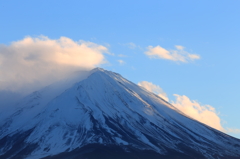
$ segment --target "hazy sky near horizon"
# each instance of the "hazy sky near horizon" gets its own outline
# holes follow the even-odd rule
[[[119,73],[126,78],[160,95],[180,109],[193,114],[199,120],[203,122],[207,119],[211,120],[217,129],[224,129],[231,135],[240,138],[240,105],[238,101],[240,93],[240,76],[239,72],[240,66],[240,49],[239,45],[240,39],[240,1],[236,0],[227,1],[223,0],[216,1],[168,0],[128,0],[116,1],[104,0],[100,1],[94,0],[83,1],[75,0],[64,1],[48,0],[23,1],[13,0],[9,1],[0,1],[0,17],[1,21],[0,30],[0,90],[12,84],[7,82],[21,79],[23,83],[29,80],[36,82],[40,79],[44,81],[47,77],[56,78],[64,76],[71,70],[77,70],[80,66],[89,68],[99,66]],[[184,104],[190,107],[183,107]]]

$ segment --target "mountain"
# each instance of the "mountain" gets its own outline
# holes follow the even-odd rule
[[[152,159],[167,158],[172,159],[176,158],[181,159],[193,158],[198,159],[240,159],[240,140],[223,133],[188,117],[173,106],[158,96],[131,82],[116,73],[97,68],[89,72],[83,77],[68,81],[56,83],[33,93],[26,97],[17,105],[19,108],[6,117],[0,117],[0,158],[3,159],[9,158],[18,159],[24,158],[31,159],[43,158],[48,159],[72,158],[71,159],[105,159],[109,158],[120,159]]]

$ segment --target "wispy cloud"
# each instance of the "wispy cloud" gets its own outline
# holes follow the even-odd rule
[[[26,37],[21,40],[13,42],[9,45],[0,45],[0,69],[1,67],[0,76],[0,90],[9,90],[14,91],[26,89],[28,87],[32,88],[28,91],[32,91],[36,86],[47,85],[58,79],[67,75],[67,74],[80,69],[90,69],[98,65],[106,62],[104,55],[104,53],[108,53],[108,49],[104,46],[94,43],[86,41],[74,41],[66,37],[62,37],[58,39],[51,39],[45,36],[35,37],[37,38],[30,37]]]
[[[162,98],[167,101],[169,100],[166,93],[165,93],[161,87],[150,82],[146,81],[141,81],[143,82],[139,82],[138,85],[143,87],[148,90],[148,91],[153,92]]]
[[[125,44],[128,48],[133,49],[134,49],[138,46],[134,43],[132,42]]]
[[[141,47],[136,44],[132,42],[128,42],[130,43],[118,43],[121,45],[125,47],[128,47],[130,49],[137,49],[138,47],[138,49],[141,48]]]
[[[156,58],[169,60],[174,61],[184,62],[185,63],[199,59],[200,59],[200,55],[195,54],[191,54],[184,50],[184,47],[179,45],[176,45],[176,50],[167,50],[164,48],[158,45],[159,46],[153,47],[154,46],[149,46],[147,47],[147,51],[144,53],[150,58]]]
[[[175,45],[176,49],[180,50],[184,50],[185,47],[184,47],[180,45]]]
[[[240,134],[240,129],[234,128],[226,128],[226,132],[229,133]]]
[[[126,62],[122,60],[118,60],[119,64],[122,65],[126,63]]]
[[[118,57],[129,57],[126,55],[122,54],[118,54]]]

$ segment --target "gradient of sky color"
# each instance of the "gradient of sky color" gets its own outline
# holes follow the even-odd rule
[[[125,0],[119,1],[101,0],[103,1],[91,0],[86,1],[78,0],[59,1],[53,0],[31,0],[12,1],[0,1],[0,44],[9,45],[14,41],[22,40],[25,36],[37,37],[41,35],[47,36],[50,39],[58,39],[63,36],[71,39],[75,41],[81,40],[88,41],[107,47],[110,54],[103,54],[108,62],[99,66],[119,73],[128,79],[136,83],[143,81],[148,81],[161,87],[163,91],[167,94],[170,101],[176,100],[173,94],[183,95],[204,105],[210,105],[215,108],[223,123],[221,124],[226,128],[231,128],[240,129],[240,105],[238,101],[240,93],[240,76],[239,72],[240,66],[240,49],[239,45],[240,39],[240,1],[236,0],[227,1],[225,0],[213,1],[201,0],[203,1],[181,0],[150,0],[146,1],[138,0]],[[172,53],[177,50],[176,45],[185,47],[185,53],[198,55],[200,59],[191,60],[184,62],[169,59],[151,58],[145,53],[151,48],[158,46]],[[228,133],[236,137],[240,139],[240,133]]]

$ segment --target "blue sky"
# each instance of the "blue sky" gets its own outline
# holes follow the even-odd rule
[[[20,1],[12,0],[10,1],[0,1],[0,17],[1,21],[0,30],[0,44],[9,46],[14,41],[22,40],[27,36],[35,37],[46,36],[50,39],[58,39],[61,37],[66,37],[75,41],[83,40],[104,46],[108,49],[108,53],[103,54],[107,63],[99,65],[103,68],[117,72],[121,74],[128,79],[136,83],[143,81],[147,81],[159,86],[168,96],[170,102],[176,100],[173,94],[184,95],[188,97],[191,101],[195,100],[202,105],[209,105],[214,108],[221,120],[223,128],[239,129],[234,132],[227,132],[236,137],[240,138],[239,128],[240,129],[239,115],[240,109],[239,103],[240,77],[238,72],[240,65],[239,61],[240,55],[240,49],[239,44],[240,38],[240,24],[239,20],[240,12],[239,8],[240,4],[239,0],[225,1],[221,0],[217,1],[168,0],[148,0],[150,1],[133,0],[111,1],[107,0],[99,1],[94,0],[82,1],[76,0],[62,1],[50,0]],[[152,58],[146,54],[149,46],[155,47],[158,46],[172,53],[176,48],[176,44],[185,47],[185,53],[198,55],[201,58],[186,62],[176,61],[158,57]],[[124,63],[118,63],[121,59]]]

